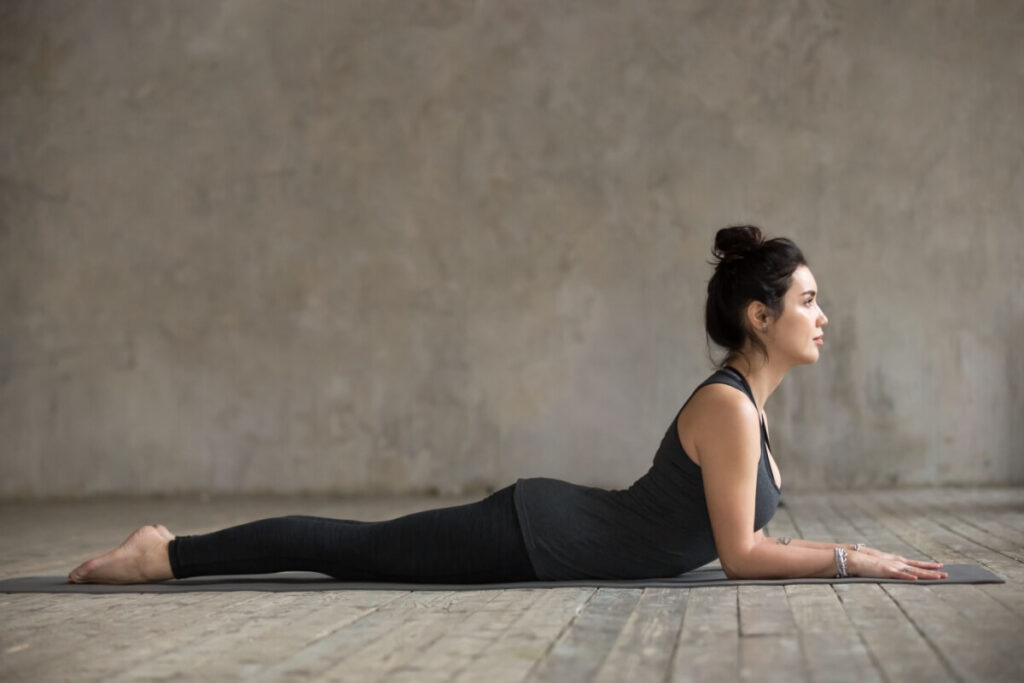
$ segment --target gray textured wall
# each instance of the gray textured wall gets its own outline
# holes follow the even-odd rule
[[[799,488],[1024,482],[1024,230],[1024,2],[522,2],[274,2],[5,2],[0,15],[0,497],[116,493],[472,490],[538,474],[624,487],[644,471],[680,404],[710,369],[701,322],[711,240],[716,227],[747,220],[796,239],[811,259],[832,324],[821,362],[793,372],[767,406],[785,487]]]

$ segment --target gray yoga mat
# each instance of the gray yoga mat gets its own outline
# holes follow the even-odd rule
[[[83,593],[100,594],[123,593],[163,593],[203,591],[272,591],[375,590],[483,590],[517,588],[601,587],[618,588],[675,587],[681,588],[759,585],[858,583],[900,583],[910,585],[934,585],[964,583],[1005,583],[1004,579],[979,566],[966,564],[949,564],[942,569],[950,575],[944,580],[923,580],[881,579],[853,577],[843,579],[823,578],[763,580],[729,580],[721,569],[714,568],[700,569],[675,577],[638,580],[595,580],[544,581],[480,584],[441,584],[350,582],[334,580],[321,574],[306,572],[284,572],[275,574],[199,577],[148,584],[114,585],[84,584],[68,584],[65,577],[54,576],[21,577],[0,581],[0,593]]]

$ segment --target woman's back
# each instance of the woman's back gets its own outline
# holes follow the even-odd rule
[[[515,492],[516,506],[530,558],[539,577],[552,580],[582,576],[601,578],[633,578],[676,575],[700,566],[716,558],[717,554],[708,513],[700,467],[684,452],[676,422],[686,406],[685,402],[665,433],[650,469],[627,489],[610,491],[547,478],[519,479]],[[766,434],[762,431],[762,452],[757,484],[755,530],[760,529],[771,519],[780,497],[768,462]],[[730,367],[715,372],[692,393],[687,404],[704,385],[725,384],[741,391],[754,401],[743,376]]]

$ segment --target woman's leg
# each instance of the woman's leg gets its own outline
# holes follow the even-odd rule
[[[169,563],[175,578],[215,574],[264,573],[291,570],[315,571],[348,580],[403,581],[433,583],[480,583],[536,579],[522,539],[512,495],[514,486],[509,486],[478,502],[460,506],[429,510],[382,522],[363,522],[304,516],[283,517],[261,520],[205,535],[178,537],[168,544]]]

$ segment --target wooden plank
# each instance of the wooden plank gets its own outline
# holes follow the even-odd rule
[[[951,513],[939,503],[925,503],[917,508],[924,511],[926,515],[936,523],[972,544],[980,546],[996,553],[1001,554],[1017,562],[1024,562],[1024,551],[1020,550],[1018,544],[990,532],[984,524],[967,522],[959,516]]]
[[[288,678],[326,677],[326,672],[356,652],[371,646],[376,642],[390,639],[390,643],[399,643],[404,638],[413,639],[432,613],[443,613],[446,607],[459,598],[454,591],[433,591],[429,592],[409,592],[379,608],[343,624],[329,633],[307,644],[283,659],[252,674],[250,681],[275,681]]]
[[[991,491],[987,490],[972,491],[970,506],[957,505],[955,516],[975,527],[985,529],[990,528],[993,518],[1004,521],[1005,536],[1024,532],[1024,490],[1014,489],[1010,498],[1002,490]],[[977,552],[977,549],[965,548],[962,552],[970,561],[987,566],[1008,581],[1008,585],[978,585],[979,590],[998,600],[1019,615],[1024,615],[1024,592],[1012,588],[1024,581],[1024,565],[1018,560],[1022,550],[1018,545],[1015,553],[1002,552],[1004,547],[989,548],[997,552]],[[970,529],[962,529],[961,536],[970,533]],[[1021,525],[1019,531],[1015,525]]]
[[[975,514],[980,512],[996,519],[1003,525],[1019,533],[1024,533],[1024,486],[1000,491],[985,491],[983,500],[975,501],[970,511]]]
[[[867,584],[836,584],[834,588],[842,603],[845,612],[886,679],[890,681],[928,681],[934,683],[957,680],[939,653],[915,626],[909,621],[899,607],[879,585]]]
[[[137,681],[147,679],[145,667],[150,662],[176,662],[176,667],[155,667],[156,673],[168,669],[173,671],[192,667],[191,653],[196,652],[202,662],[206,644],[215,641],[226,632],[236,630],[262,611],[267,610],[266,593],[240,592],[233,594],[204,594],[196,594],[197,602],[190,601],[179,609],[163,615],[136,609],[138,618],[125,619],[106,631],[103,642],[65,659],[59,671],[86,679],[110,681]],[[169,599],[166,594],[151,594],[157,598]],[[139,669],[139,675],[132,674]]]
[[[1005,557],[1003,553],[993,552],[981,545],[968,546],[960,546],[960,550],[950,550],[951,555],[955,556],[957,561],[963,561],[985,566],[1006,579],[1007,583],[999,585],[983,584],[972,587],[974,592],[972,600],[994,599],[1019,618],[1024,620],[1024,593],[1016,589],[1024,579],[1024,567],[1021,563]],[[960,593],[951,593],[955,598]]]
[[[603,683],[610,683],[654,681],[660,682],[664,680],[682,625],[690,590],[677,588],[649,588],[644,590],[642,595],[594,680]]]
[[[0,621],[0,638],[5,637],[12,629],[15,617],[20,631],[34,622],[47,619],[52,622],[61,621],[60,617],[51,608],[54,603],[55,596],[51,594],[38,594],[25,593],[21,594],[0,594],[0,608],[9,619],[5,621]],[[82,596],[74,596],[79,599],[75,602],[84,609],[89,609],[87,601],[82,600]]]
[[[537,589],[539,595],[508,629],[485,648],[455,676],[456,683],[476,683],[480,681],[499,683],[523,680],[552,647],[557,639],[578,616],[597,590],[592,588],[561,588],[557,589]]]
[[[854,543],[860,540],[863,533],[851,519],[851,511],[848,505],[844,504],[840,494],[824,494],[815,498],[816,504],[806,513],[814,516],[813,520],[820,529],[821,536],[810,539],[827,542],[834,542],[839,544]]]
[[[769,634],[759,636],[741,637],[739,641],[739,680],[754,683],[770,682],[787,683],[810,680],[803,659],[798,635],[794,633],[785,635]]]
[[[1019,550],[1024,549],[1024,494],[1020,495],[1018,500],[999,500],[1000,496],[990,495],[985,491],[975,491],[968,501],[957,500],[955,504],[944,505],[945,512],[967,524],[996,537],[1009,548]]]
[[[879,522],[879,527],[875,533],[878,543],[873,538],[867,542],[873,548],[902,555],[909,558],[922,559],[944,562],[966,561],[966,557],[958,553],[955,557],[950,557],[948,547],[935,541],[928,533],[916,527],[918,515],[898,500],[896,508],[890,508],[888,502],[881,499],[888,498],[890,502],[893,495],[876,497],[866,493],[850,500],[850,504],[859,507],[863,514],[871,516]]]
[[[672,660],[669,679],[678,683],[691,683],[707,681],[730,681],[739,679],[739,629],[737,587],[713,588],[692,589],[687,603],[683,624]]]
[[[1007,515],[999,516],[987,516],[982,513],[971,515],[961,512],[955,514],[955,517],[963,522],[989,534],[997,539],[993,548],[1002,552],[1008,550],[1014,552],[1014,558],[1021,562],[1021,555],[1024,551],[1024,531],[1010,526],[1004,521]]]
[[[214,656],[194,670],[200,670],[211,680],[223,680],[235,677],[250,680],[262,675],[264,670],[288,660],[305,648],[344,629],[348,625],[387,607],[393,602],[404,598],[409,593],[397,591],[374,591],[363,594],[359,591],[338,591],[327,600],[318,599],[320,596],[308,596],[305,607],[298,605],[294,614],[268,621],[271,627],[260,634],[228,645],[232,657]]]
[[[807,673],[801,652],[797,628],[784,586],[739,586],[738,591],[740,681],[778,681],[782,682],[806,680]]]
[[[422,650],[414,661],[387,672],[387,680],[398,682],[409,680],[415,683],[427,683],[451,680],[454,672],[458,672],[477,659],[519,620],[522,616],[543,593],[543,589],[528,590],[517,589],[501,591],[495,598],[466,616],[442,633],[439,638]]]
[[[572,621],[547,655],[529,675],[532,680],[565,683],[591,680],[604,661],[637,604],[643,591],[639,589],[616,589],[602,588],[597,590],[576,619]]]
[[[52,662],[55,654],[59,656],[60,626],[70,623],[78,623],[87,617],[95,617],[97,602],[81,596],[71,596],[77,599],[64,602],[60,608],[55,608],[53,595],[7,595],[3,609],[0,626],[0,680],[10,679],[17,672],[29,672],[46,663]]]
[[[859,537],[845,541],[862,542],[875,549],[923,559],[939,559],[928,554],[921,546],[921,541],[927,541],[926,535],[916,533],[897,533],[886,523],[886,519],[879,517],[874,503],[864,504],[866,494],[858,493],[845,496],[837,504],[849,515],[856,516],[856,527],[860,532]]]
[[[900,516],[894,514],[888,504],[875,500],[871,508],[878,517],[885,520],[886,524],[904,536],[915,536],[926,554],[945,562],[957,562],[976,563],[987,567],[1008,580],[1007,584],[978,586],[979,590],[999,601],[1018,615],[1024,615],[1024,596],[1020,591],[1012,590],[1013,583],[1024,581],[1024,565],[1000,553],[994,552],[950,531],[934,522],[931,517],[934,512],[916,512],[913,507],[905,504],[900,507]]]
[[[260,600],[249,604],[247,609],[218,616],[222,626],[212,635],[191,645],[186,659],[176,650],[148,657],[122,672],[121,678],[130,680],[187,678],[190,672],[202,671],[205,678],[215,680],[253,673],[290,655],[305,645],[327,635],[342,626],[375,611],[404,594],[397,591],[330,591],[303,593],[263,593]],[[231,652],[231,658],[224,658],[225,652]]]
[[[417,670],[430,646],[455,628],[471,614],[481,609],[500,595],[500,590],[458,591],[448,599],[426,609],[407,611],[400,622],[384,633],[360,647],[351,649],[331,667],[317,674],[327,679],[348,680],[367,680],[379,677],[390,677],[396,672]]]
[[[800,532],[800,537],[805,539],[819,541],[833,541],[827,528],[822,521],[825,505],[825,497],[815,494],[793,495],[787,499],[787,509],[790,514],[794,525]]]
[[[942,500],[937,500],[932,496],[915,503],[916,507],[947,529],[974,543],[1004,555],[1018,562],[1024,562],[1024,553],[1021,548],[1024,544],[1024,532],[1000,526],[984,515],[985,505],[983,501],[978,501],[975,509],[970,512],[961,505],[944,505]],[[1000,530],[1003,535],[993,533],[993,529]]]
[[[937,588],[896,584],[881,584],[882,589],[892,597],[915,626],[928,640],[950,669],[961,679],[967,681],[1024,681],[1024,662],[1019,653],[1022,633],[1018,631],[1005,632],[1003,624],[967,619],[950,604],[949,592],[972,587],[954,585]]]
[[[67,621],[52,625],[40,632],[34,641],[39,646],[20,651],[13,657],[3,657],[2,667],[15,667],[23,675],[43,680],[76,676],[91,666],[115,667],[118,663],[135,658],[155,655],[174,645],[181,638],[192,638],[195,624],[203,624],[217,614],[231,611],[254,599],[255,594],[239,592],[230,594],[193,594],[182,600],[166,594],[55,596],[53,612],[57,618],[64,617]],[[86,598],[78,602],[90,607],[86,612],[74,611],[74,619],[70,619],[66,598]],[[190,630],[180,630],[183,622]]]
[[[370,648],[355,653],[328,672],[328,676],[341,671],[345,680],[382,676],[391,681],[413,681],[417,683],[428,683],[432,681],[450,680],[453,673],[472,660],[514,622],[532,600],[517,590],[491,591],[486,603],[464,603],[456,605],[444,614],[435,616],[434,633],[426,633],[419,645],[405,646],[409,652],[391,666],[374,666],[372,660],[367,662],[366,653]],[[353,658],[359,666],[346,666]]]
[[[787,536],[793,538],[798,538],[803,537],[800,529],[796,524],[793,514],[793,509],[790,503],[790,497],[793,496],[795,501],[800,499],[799,494],[786,494],[786,505],[777,509],[769,525],[773,533],[770,535],[777,536]]]
[[[1020,564],[954,533],[936,522],[933,517],[945,514],[931,505],[923,506],[913,504],[909,495],[896,503],[891,500],[881,501],[883,494],[874,494],[859,504],[867,506],[889,526],[903,535],[918,534],[922,545],[947,561],[978,562],[1006,575],[1010,583],[998,585],[952,585],[934,588],[883,583],[883,589],[896,600],[908,617],[942,655],[944,661],[958,676],[967,680],[1019,680],[1019,662],[1014,663],[1014,656],[1024,635],[1021,625],[1022,603],[1020,592],[1012,587],[1024,578],[1024,570]],[[933,505],[941,507],[946,504],[941,495],[932,494]]]
[[[795,635],[797,631],[784,586],[740,586],[738,591],[739,629],[741,637],[772,635]]]
[[[855,626],[850,622],[831,585],[794,584],[785,586],[791,609],[800,634],[801,648],[808,672],[813,680],[859,683],[883,680],[863,642]]]

